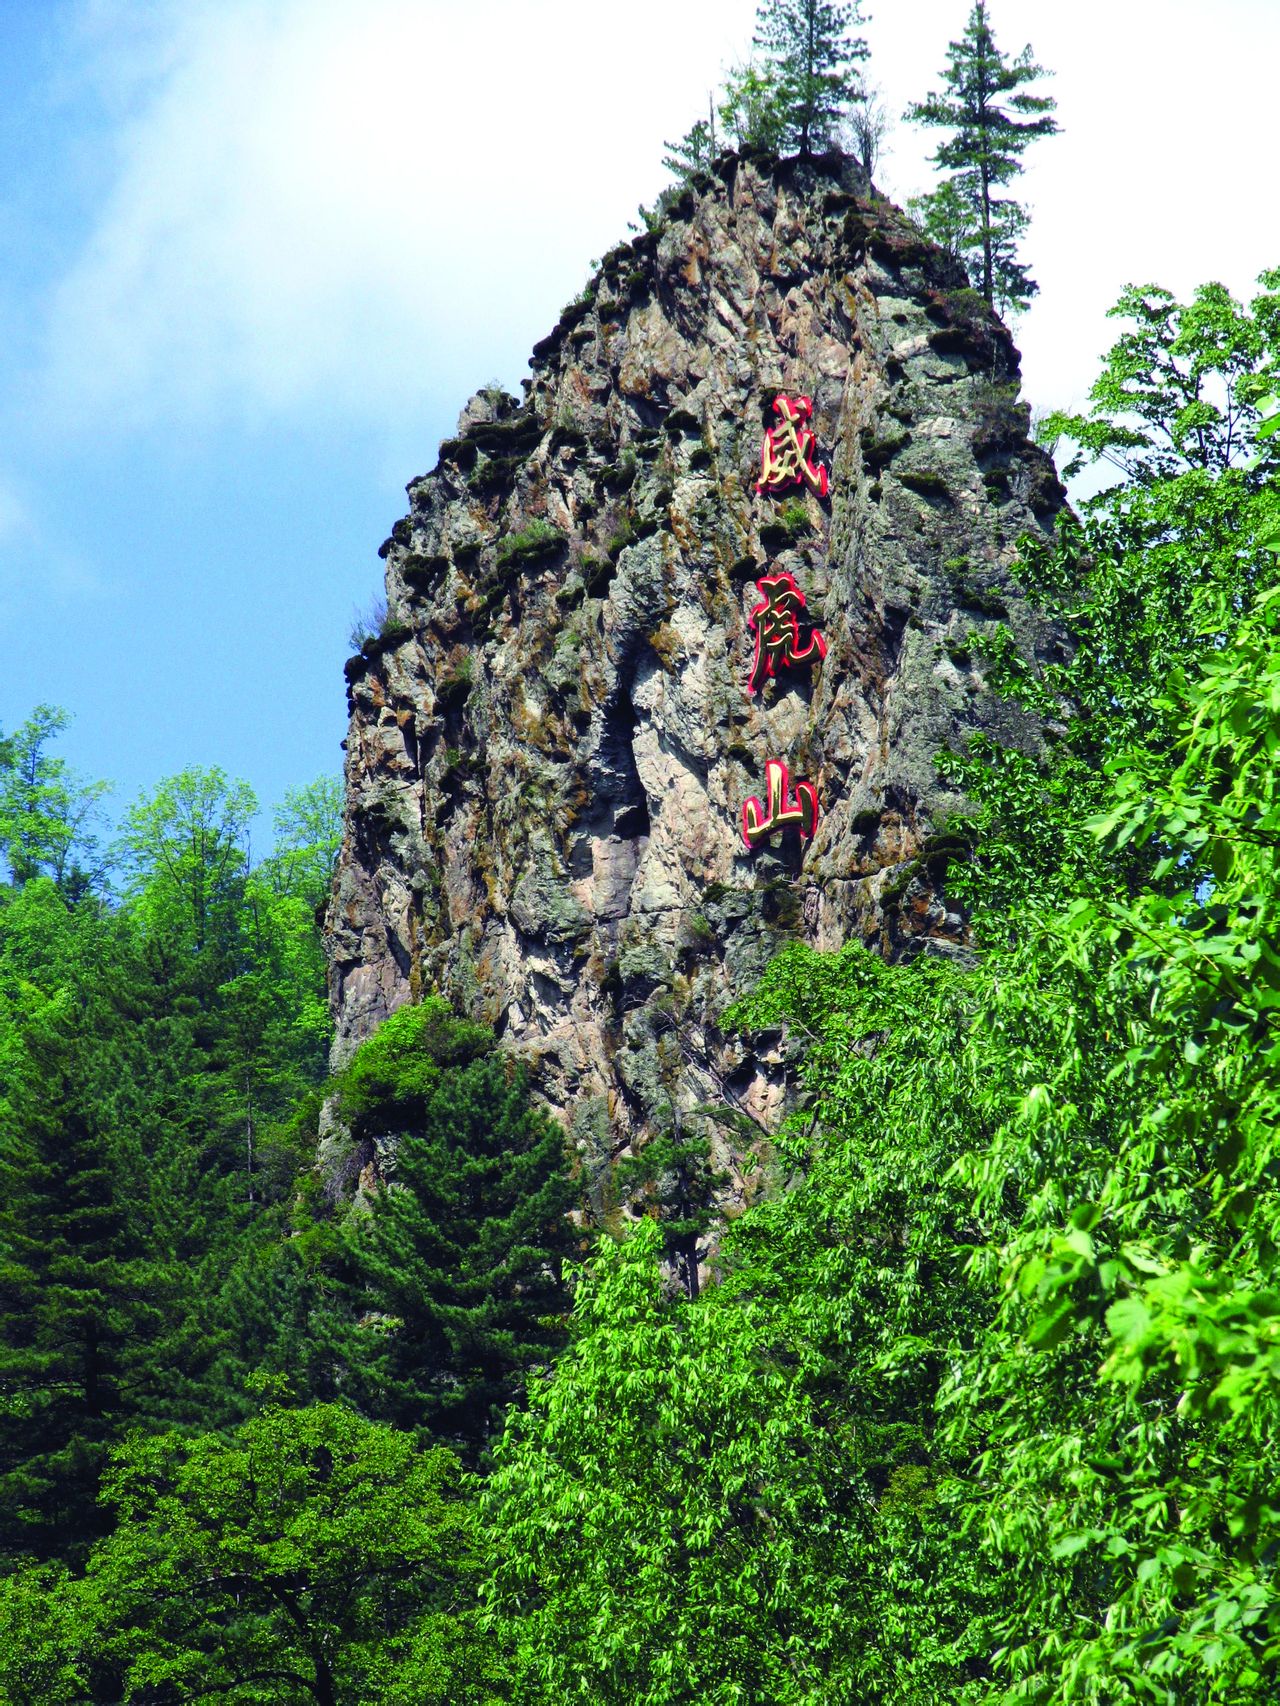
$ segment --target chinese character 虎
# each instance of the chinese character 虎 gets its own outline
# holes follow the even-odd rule
[[[776,676],[779,667],[823,659],[826,654],[826,643],[820,631],[813,629],[805,643],[801,644],[799,618],[805,611],[805,597],[788,571],[760,577],[756,583],[762,599],[751,611],[748,619],[756,635],[755,653],[748,684],[749,695],[758,692],[765,679]]]
[[[779,424],[766,430],[761,452],[761,472],[755,488],[759,492],[780,490],[793,483],[807,483],[820,498],[827,495],[829,482],[827,468],[816,461],[816,437],[807,423],[812,414],[812,402],[807,396],[792,397],[782,394],[775,399],[773,408],[779,419]]]

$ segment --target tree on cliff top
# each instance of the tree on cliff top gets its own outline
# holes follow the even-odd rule
[[[710,101],[708,117],[697,121],[677,143],[667,142],[663,165],[678,180],[675,193],[712,164],[717,152],[717,117],[721,127],[720,137],[736,148],[781,153],[793,147],[803,154],[839,145],[841,128],[848,126],[868,174],[884,129],[883,117],[864,89],[857,68],[869,53],[864,39],[849,32],[861,22],[861,0],[761,0],[753,45],[763,55],[729,69],[718,99]],[[655,217],[642,208],[646,223]]]
[[[961,40],[950,44],[943,89],[908,108],[907,119],[918,124],[952,131],[932,156],[938,167],[953,174],[926,203],[953,191],[967,210],[966,228],[959,248],[978,270],[978,287],[989,304],[1006,309],[1024,307],[1038,288],[1016,256],[1016,244],[1028,220],[1025,209],[1010,197],[997,197],[993,192],[1024,171],[1021,157],[1032,141],[1059,130],[1051,114],[1056,104],[1051,97],[1029,94],[1023,86],[1048,74],[1033,61],[1030,45],[1014,60],[1002,55],[996,46],[984,0],[975,0]],[[930,230],[927,204],[923,224]]]
[[[850,34],[854,26],[861,24],[861,0],[764,0],[758,12],[754,45],[768,56],[775,77],[783,146],[795,145],[803,155],[835,144],[837,129],[862,90],[857,66],[869,55],[864,38]]]

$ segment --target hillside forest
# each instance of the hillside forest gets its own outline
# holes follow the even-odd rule
[[[1182,301],[1152,283],[1127,289],[1086,412],[1040,423],[1065,475],[1092,478],[1049,542],[1021,541],[1017,582],[1070,640],[1057,663],[1030,664],[998,626],[978,659],[989,681],[1044,722],[1038,755],[980,740],[937,759],[969,803],[932,846],[969,927],[970,952],[890,963],[856,942],[833,954],[787,946],[724,1020],[746,1040],[782,1030],[795,1045],[791,1113],[760,1154],[763,1188],[736,1219],[716,1217],[705,1151],[668,1136],[630,1163],[629,1211],[591,1219],[576,1157],[493,1035],[425,990],[332,1072],[321,923],[341,835],[342,788],[324,777],[287,796],[267,856],[251,858],[252,792],[214,768],[181,768],[104,828],[103,784],[75,776],[57,749],[67,714],[43,704],[0,738],[0,1694],[2,1706],[318,1703],[322,1706],[994,1706],[995,1702],[1245,1706],[1280,1694],[1280,270],[1245,304],[1211,281]],[[914,217],[969,266],[975,289],[1006,310],[1030,300],[1023,212],[1007,194],[1025,145],[1053,131],[1031,56],[1001,57],[981,3],[914,121],[946,128],[939,191]],[[720,148],[871,150],[878,135],[853,5],[764,0],[757,53],[669,156],[678,183]],[[976,75],[1005,137],[965,116]]]

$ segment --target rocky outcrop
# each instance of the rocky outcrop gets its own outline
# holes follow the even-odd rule
[[[979,732],[1031,744],[1036,732],[985,686],[972,637],[1006,623],[1026,653],[1052,649],[1007,574],[1020,533],[1050,529],[1063,497],[1050,462],[1028,442],[1015,347],[956,267],[840,158],[782,162],[729,156],[652,231],[615,249],[534,354],[522,401],[491,390],[474,397],[385,547],[388,616],[383,632],[348,663],[347,826],[327,924],[338,1063],[395,1006],[432,987],[489,1024],[531,1064],[539,1092],[566,1119],[599,1185],[607,1158],[680,1111],[716,1108],[717,1154],[741,1189],[742,1132],[772,1127],[783,1095],[777,1059],[724,1039],[717,1020],[789,937],[832,949],[855,936],[889,954],[963,952],[966,920],[945,898],[943,830],[958,802],[936,771],[935,754]],[[758,576],[791,572],[827,648],[822,661],[781,671],[748,696]],[[761,440],[778,393],[807,394],[831,492],[756,493]],[[811,842],[789,830],[748,851],[740,813],[776,757],[815,786],[821,815]]]

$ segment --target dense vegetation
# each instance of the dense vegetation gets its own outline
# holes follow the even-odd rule
[[[1027,588],[1074,638],[1070,661],[1036,671],[995,640],[985,654],[994,681],[1045,713],[1052,735],[1038,758],[985,746],[942,757],[974,804],[951,832],[950,889],[971,908],[971,962],[787,950],[731,1019],[748,1032],[785,1023],[804,1044],[800,1110],[769,1156],[775,1187],[723,1233],[713,1287],[671,1286],[708,1228],[705,1151],[674,1131],[631,1183],[641,1216],[574,1266],[573,1185],[560,1140],[482,1032],[430,998],[397,1014],[327,1083],[315,913],[334,856],[334,789],[317,785],[290,800],[272,856],[251,868],[242,849],[250,797],[216,773],[184,772],[130,812],[113,857],[92,844],[94,798],[51,753],[60,718],[43,708],[1,748],[0,813],[10,879],[0,891],[0,1110],[3,1116],[0,1701],[698,1702],[1254,1702],[1280,1687],[1280,1598],[1275,1587],[1280,1279],[1276,1272],[1280,578],[1279,272],[1246,311],[1215,285],[1183,305],[1156,288],[1132,292],[1091,413],[1048,425],[1120,478],[1020,563]],[[319,1140],[322,1095],[340,1120]]]
[[[247,857],[253,795],[216,771],[184,770],[134,806],[104,848],[98,783],[80,783],[55,752],[64,714],[42,706],[0,746],[0,1706],[184,1706],[188,1702],[341,1706],[936,1706],[937,1701],[1244,1706],[1280,1693],[1280,1091],[1280,270],[1246,309],[1214,284],[1183,304],[1155,287],[1131,290],[1089,413],[1047,421],[1070,460],[1117,476],[1046,544],[1023,541],[1018,576],[1070,640],[1064,662],[1034,667],[997,636],[969,642],[993,682],[1044,718],[1037,755],[981,743],[939,759],[971,804],[947,830],[949,893],[969,911],[972,953],[889,965],[856,945],[828,957],[793,946],[728,1018],[747,1035],[785,1025],[798,1045],[797,1111],[762,1157],[769,1188],[712,1241],[716,1180],[705,1136],[673,1126],[619,1172],[633,1212],[609,1232],[583,1227],[572,1157],[492,1038],[431,994],[398,1012],[332,1075],[318,923],[337,849],[339,789],[325,780],[288,797],[267,859]],[[735,75],[740,122],[762,114],[798,147],[821,146],[857,88],[856,7],[778,0],[762,9],[762,61]],[[982,269],[1017,265],[989,207]],[[696,1283],[713,1241],[715,1284]]]
[[[1022,157],[1033,141],[1057,133],[1054,99],[1029,88],[1049,74],[1035,63],[1030,45],[1013,57],[998,49],[986,0],[973,0],[963,34],[949,45],[942,89],[911,105],[903,116],[911,123],[948,132],[931,157],[941,176],[936,189],[908,200],[907,209],[925,234],[966,267],[973,287],[1002,314],[1024,309],[1039,289],[1017,251],[1030,223],[1029,210],[1008,191],[1023,169]],[[760,0],[751,58],[730,70],[718,92],[709,94],[707,110],[677,142],[667,142],[662,164],[677,182],[659,196],[655,210],[639,209],[651,229],[682,190],[708,172],[724,147],[808,156],[831,149],[848,149],[871,179],[890,126],[890,113],[861,73],[869,52],[865,38],[852,32],[863,23],[860,0]]]

